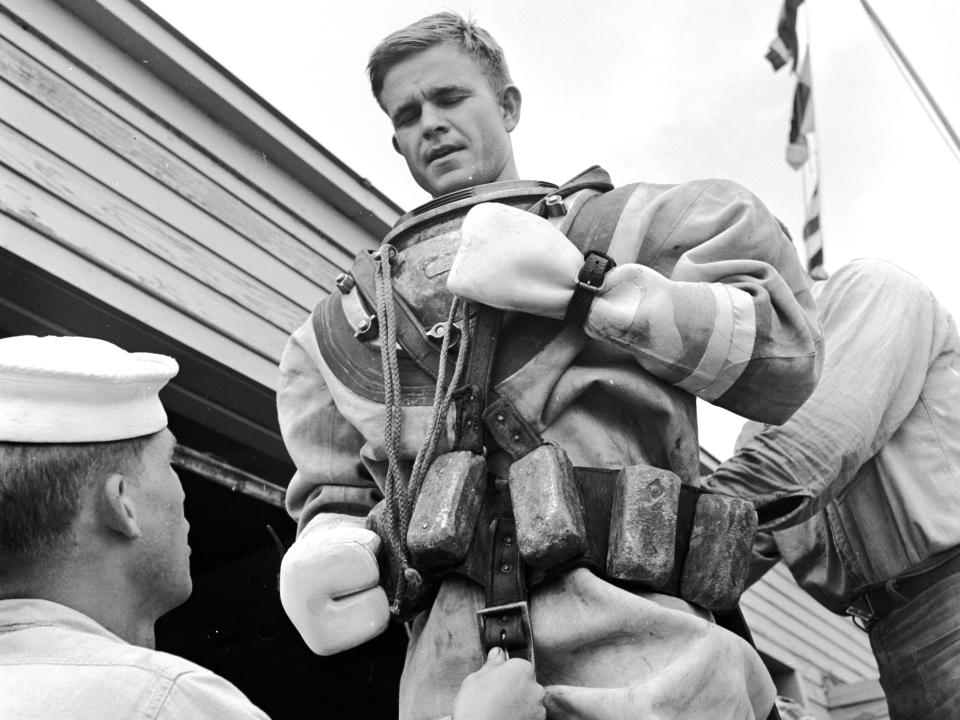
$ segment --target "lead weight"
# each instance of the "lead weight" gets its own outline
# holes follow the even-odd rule
[[[547,569],[586,552],[586,532],[582,504],[575,485],[572,465],[564,451],[556,445],[542,445],[511,465],[508,474],[509,487],[516,526],[518,548],[523,559],[533,567]]]
[[[467,451],[455,451],[438,456],[427,472],[411,518],[406,540],[411,559],[416,566],[435,567],[458,563],[464,560],[471,544],[482,501],[486,480],[486,464],[483,457]]]
[[[606,569],[609,576],[622,580],[641,583],[656,588],[668,584],[675,562],[676,529],[681,485],[681,479],[672,472],[644,465],[637,465],[621,469],[617,479],[612,502]]]
[[[681,596],[687,601],[710,610],[723,611],[731,609],[737,602],[743,591],[757,527],[757,516],[753,505],[748,501],[727,496],[706,494],[699,498],[690,535],[690,543],[681,580]]]

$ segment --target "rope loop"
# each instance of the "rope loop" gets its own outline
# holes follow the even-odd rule
[[[459,335],[459,346],[452,376],[448,383],[446,379],[449,351],[459,333],[445,332],[442,339],[432,414],[423,442],[416,455],[409,478],[405,478],[401,468],[400,453],[402,435],[401,386],[397,356],[397,332],[392,270],[399,257],[394,246],[386,245],[372,255],[376,262],[377,317],[383,340],[380,345],[384,385],[385,424],[384,433],[384,446],[387,457],[387,471],[383,487],[386,506],[386,533],[398,556],[400,571],[390,611],[397,616],[403,613],[403,599],[408,590],[417,588],[424,582],[421,573],[411,566],[406,541],[411,516],[427,471],[436,457],[441,438],[445,433],[447,416],[454,392],[459,386],[470,348],[474,328],[472,320],[476,313],[468,313],[468,304],[453,296],[448,314],[447,327],[453,327],[458,315],[462,315],[462,331]]]

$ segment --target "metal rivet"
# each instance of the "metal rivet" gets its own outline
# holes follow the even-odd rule
[[[557,217],[566,215],[567,209],[562,197],[558,195],[550,195],[545,200],[546,211],[549,217]]]
[[[515,433],[511,438],[513,442],[519,442],[520,440],[520,435],[517,433]]]
[[[512,536],[505,536],[503,539],[504,544],[509,547],[513,545],[513,540]]]
[[[504,573],[508,573],[511,571],[512,567],[510,563],[509,563],[504,562],[500,567],[501,572]]]
[[[350,292],[355,286],[355,280],[349,273],[340,273],[336,278],[335,282],[337,287],[341,293],[346,294]]]
[[[496,420],[498,423],[502,423],[505,421],[505,417],[502,413],[498,413],[496,416]]]

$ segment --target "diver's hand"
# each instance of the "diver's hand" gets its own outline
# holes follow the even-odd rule
[[[379,572],[376,557],[381,538],[364,526],[364,518],[335,514],[321,514],[310,521],[284,556],[280,572],[280,597],[284,610],[311,650],[319,655],[331,655],[361,644],[381,634],[386,628],[390,617],[388,601],[384,590],[379,585]]]
[[[447,280],[447,287],[454,294],[469,300],[504,310],[518,311],[543,317],[562,319],[572,296],[584,258],[580,251],[549,221],[526,211],[499,203],[483,203],[472,208],[465,217],[461,227],[461,241]]]

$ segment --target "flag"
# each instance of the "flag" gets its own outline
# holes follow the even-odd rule
[[[827,275],[824,267],[823,244],[820,223],[819,183],[817,181],[811,195],[807,200],[805,208],[805,223],[803,229],[803,239],[807,262],[807,271],[812,278],[818,280],[826,279]]]
[[[771,64],[775,72],[781,68],[790,60],[794,57],[790,50],[779,35],[771,43],[765,57]]]
[[[794,170],[802,169],[804,181],[804,207],[805,215],[802,236],[806,258],[808,274],[815,279],[826,279],[823,254],[823,242],[820,221],[819,184],[819,165],[817,161],[811,64],[809,48],[807,48],[796,79],[788,144],[785,158]],[[808,197],[805,189],[810,187],[814,188]]]
[[[793,68],[795,72],[797,66],[798,44],[796,25],[797,9],[804,0],[784,0],[778,21],[777,30],[777,37],[772,41],[765,57],[771,64],[774,71],[780,70],[788,61],[793,60]]]
[[[786,161],[795,169],[801,167],[807,160],[809,156],[809,149],[806,135],[814,131],[814,117],[812,91],[812,78],[810,68],[809,51],[808,49],[797,78],[797,82],[794,94],[791,122],[788,145],[786,151]]]

